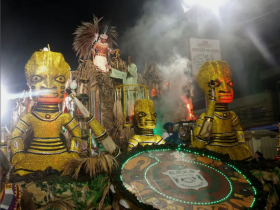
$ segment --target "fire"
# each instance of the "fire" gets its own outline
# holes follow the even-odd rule
[[[182,95],[181,98],[185,103],[188,110],[189,116],[188,115],[189,120],[191,120],[195,119],[194,114],[193,116],[191,106],[188,99],[185,95]]]

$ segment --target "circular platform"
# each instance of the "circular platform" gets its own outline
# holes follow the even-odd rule
[[[156,208],[159,209],[176,209],[181,210],[194,209],[246,209],[254,206],[256,191],[249,180],[236,168],[232,165],[222,161],[214,156],[206,155],[199,152],[195,152],[191,149],[178,147],[173,149],[151,146],[151,150],[147,147],[141,151],[137,150],[125,155],[122,159],[121,169],[119,177],[121,183],[132,196],[128,196],[128,200],[139,207],[140,203],[142,209]]]

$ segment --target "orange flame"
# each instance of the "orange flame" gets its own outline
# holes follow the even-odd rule
[[[188,110],[189,116],[188,115],[189,119],[193,120],[194,119],[195,119],[194,115],[192,113],[190,104],[186,96],[184,95],[181,96],[182,102],[183,100],[186,105]]]

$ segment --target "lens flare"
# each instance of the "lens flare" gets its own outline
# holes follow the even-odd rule
[[[7,103],[9,99],[9,96],[6,90],[2,85],[1,88],[1,118],[5,115],[7,108]]]

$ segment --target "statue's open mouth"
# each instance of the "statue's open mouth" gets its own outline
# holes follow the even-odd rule
[[[217,97],[219,97],[219,99],[226,100],[232,100],[233,98],[233,94],[221,94]]]
[[[40,97],[43,98],[54,98],[58,97],[58,93],[56,88],[52,88],[50,89],[41,89],[39,92]]]
[[[155,121],[151,120],[147,121],[145,123],[146,126],[154,126],[155,125]]]

